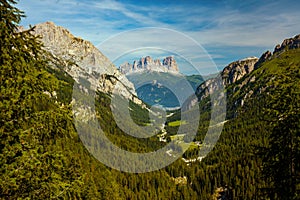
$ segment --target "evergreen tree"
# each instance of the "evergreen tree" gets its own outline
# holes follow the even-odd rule
[[[270,185],[267,191],[267,195],[272,199],[284,199],[288,200],[293,199],[300,199],[300,123],[300,90],[298,80],[297,78],[280,75],[274,82],[275,90],[270,91],[269,103],[265,113],[272,127],[272,132],[270,136],[268,149],[267,147],[264,160],[264,165],[263,173]],[[275,87],[278,85],[284,85],[284,87]]]
[[[55,146],[51,146],[55,138],[61,138],[67,136],[71,126],[69,111],[59,108],[59,105],[55,101],[53,91],[57,90],[58,82],[54,77],[46,71],[47,61],[43,59],[43,52],[40,44],[34,36],[30,34],[32,29],[22,32],[18,30],[18,25],[24,13],[13,6],[16,2],[12,0],[0,0],[0,7],[0,85],[1,89],[0,96],[0,176],[0,198],[12,199],[23,198],[46,198],[70,195],[69,192],[76,196],[76,192],[70,190],[64,191],[71,186],[76,188],[76,185],[80,185],[81,177],[76,170],[67,162],[63,152],[55,150]]]

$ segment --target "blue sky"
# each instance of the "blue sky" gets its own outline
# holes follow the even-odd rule
[[[112,42],[115,36],[127,39],[123,32],[148,27],[156,27],[165,30],[173,30],[200,44],[208,54],[219,69],[223,68],[230,62],[250,56],[260,56],[265,50],[272,50],[276,44],[281,43],[283,39],[288,38],[300,33],[300,0],[281,0],[275,1],[267,0],[263,1],[253,0],[238,1],[234,0],[221,0],[217,1],[205,0],[194,1],[182,0],[173,1],[165,0],[144,1],[84,0],[20,0],[17,7],[24,11],[27,16],[20,24],[27,26],[47,21],[51,21],[70,30],[74,35],[90,41],[112,60],[114,60],[113,53],[106,49],[101,49],[103,42],[108,40]],[[164,52],[160,51],[154,52],[152,56],[160,58],[167,54],[169,46],[175,45],[177,49],[188,48],[185,41],[176,40],[176,33],[167,37],[162,37],[161,47],[167,50]],[[201,69],[203,74],[214,72],[206,61],[202,60],[202,54],[189,47],[189,56],[193,59],[193,64]],[[143,51],[136,53],[128,54],[114,63],[117,65],[126,60],[130,61],[151,52]],[[141,40],[155,41],[157,35],[146,34],[148,35],[135,35]],[[184,64],[179,61],[180,69],[183,73],[192,74],[192,70],[186,68]],[[129,50],[131,44],[129,42],[124,44]]]

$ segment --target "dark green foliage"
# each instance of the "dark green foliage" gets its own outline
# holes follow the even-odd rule
[[[53,74],[59,81],[59,89],[55,92],[57,92],[57,97],[63,104],[68,105],[71,101],[72,97],[72,93],[74,81],[71,76],[67,74],[64,70],[58,67],[55,69],[50,67],[46,69],[49,73]]]
[[[0,152],[1,174],[1,186],[0,191],[2,198],[48,198],[53,197],[58,194],[72,184],[78,188],[81,184],[81,176],[76,168],[73,169],[61,150],[53,150],[52,143],[57,140],[73,136],[67,131],[73,126],[70,120],[69,112],[55,103],[55,98],[52,94],[58,87],[58,81],[51,75],[45,71],[46,61],[41,58],[42,51],[41,46],[36,40],[36,38],[30,34],[30,30],[25,32],[17,32],[17,26],[23,13],[10,5],[13,1],[1,1],[1,29],[0,78],[1,91],[0,98],[0,128],[1,148]],[[77,191],[71,195],[77,196]]]
[[[133,152],[138,152],[138,153],[154,151],[164,146],[158,140],[157,135],[149,138],[137,138],[129,135],[124,132],[119,128],[114,120],[114,118],[110,109],[110,105],[111,101],[109,95],[99,92],[96,101],[95,105],[97,110],[99,123],[101,127],[106,134],[106,135],[114,144],[123,149]],[[143,118],[143,116],[146,117],[146,111],[139,106],[131,102],[130,105],[134,112],[142,114],[140,116],[136,115],[132,115],[133,117],[133,121],[140,123],[148,123],[149,118]],[[125,124],[128,123],[125,117],[124,122]],[[135,125],[138,126],[138,124]],[[131,128],[134,129],[134,127]],[[93,133],[96,134],[98,133]]]
[[[221,136],[215,148],[198,168],[205,171],[205,174],[212,174],[212,178],[206,179],[204,174],[200,180],[205,186],[200,187],[195,184],[195,189],[204,192],[213,190],[218,187],[228,187],[232,194],[232,199],[265,199],[269,197],[271,199],[299,199],[299,106],[300,76],[299,78],[300,54],[300,49],[286,51],[280,55],[275,54],[271,60],[262,64],[261,67],[241,80],[227,88],[228,102],[228,119]],[[251,77],[255,77],[256,81],[245,85],[240,84]],[[240,106],[241,101],[247,93],[252,93],[252,96],[245,100],[243,106]],[[199,181],[200,176],[195,179]]]
[[[295,199],[300,198],[300,129],[300,91],[299,82],[294,75],[299,74],[299,69],[295,68],[294,71],[290,70],[290,76],[282,75],[273,80],[273,85],[285,85],[285,87],[275,87],[274,91],[270,92],[268,100],[269,103],[265,109],[265,120],[270,123],[272,132],[269,139],[269,145],[261,151],[264,153],[264,167],[263,173],[265,178],[270,184],[266,191],[267,195],[272,199]]]
[[[204,82],[204,78],[200,75],[188,75],[190,76],[186,76],[187,81],[188,81],[194,90],[195,92],[196,90],[199,86],[201,84]]]
[[[150,105],[154,105],[158,104],[168,108],[174,107],[178,107],[180,106],[176,96],[171,90],[164,86],[161,86],[157,84],[147,84],[142,86],[137,89],[137,96]]]
[[[137,125],[144,126],[150,123],[149,112],[146,108],[140,108],[142,107],[136,104],[131,101],[129,103],[130,111],[130,115],[132,119]]]
[[[1,92],[0,97],[0,172],[0,199],[15,199],[19,198],[26,199],[96,199],[176,199],[181,193],[165,171],[138,175],[123,173],[109,169],[92,157],[81,143],[73,125],[71,110],[69,105],[72,97],[73,79],[59,68],[49,68],[40,44],[36,40],[29,32],[17,32],[17,26],[22,13],[5,1],[1,1],[1,28],[0,81]],[[135,139],[125,139],[126,135],[119,130],[111,119],[109,103],[109,97],[99,95],[98,110],[101,114],[99,121],[104,124],[107,132],[116,143],[126,149],[140,151],[147,151],[160,146],[157,138],[153,138],[148,141],[139,141]],[[131,106],[141,115],[139,119],[142,122],[149,122],[148,118],[143,119],[146,114],[143,110],[132,104]]]
[[[213,151],[200,163],[197,162],[184,169],[192,183],[191,187],[200,195],[199,199],[209,199],[216,190],[216,188],[227,188],[230,194],[231,199],[299,199],[299,152],[299,98],[300,72],[299,68],[300,64],[300,49],[290,50],[280,55],[274,55],[270,61],[264,63],[256,70],[236,83],[227,88],[227,110],[228,108],[227,122],[224,127],[220,138]],[[208,101],[200,101],[201,116],[199,130],[195,140],[202,141],[210,118]],[[197,149],[193,148],[187,151],[183,156],[188,158],[197,155]],[[180,119],[179,111],[168,120],[173,121]],[[256,81],[245,85],[240,84],[255,77]],[[246,99],[243,97],[249,93],[253,95]],[[241,107],[241,102],[244,98],[244,104]],[[171,134],[172,129],[167,127]]]

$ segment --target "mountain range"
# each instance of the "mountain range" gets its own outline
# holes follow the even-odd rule
[[[179,73],[179,71],[177,63],[174,57],[175,56],[171,56],[165,57],[162,61],[162,62],[158,59],[154,59],[149,56],[145,56],[147,57],[143,57],[138,60],[133,61],[133,65],[127,62],[119,66],[120,73],[127,74],[139,72],[149,72],[153,71],[157,72],[176,73],[174,74]]]
[[[18,25],[23,14],[10,2],[4,0],[0,3],[1,8],[0,73],[0,172],[0,199],[196,199],[298,199],[300,192],[300,138],[299,132],[300,98],[300,35],[284,40],[281,45],[277,45],[272,54],[269,50],[259,58],[251,57],[230,63],[220,74],[205,81],[195,77],[189,78],[202,81],[199,86],[194,85],[197,101],[190,102],[189,108],[167,111],[165,124],[155,130],[157,134],[147,138],[138,138],[128,134],[152,127],[161,116],[152,119],[149,115],[155,113],[138,98],[133,84],[98,50],[91,43],[74,36],[67,30],[50,22],[39,24],[29,30],[21,29]],[[91,152],[108,155],[107,144],[100,139],[100,132],[94,130],[92,118],[101,126],[104,136],[114,145],[123,150],[137,154],[146,153],[152,154],[170,144],[170,148],[164,154],[169,160],[179,153],[184,153],[181,157],[168,166],[158,170],[146,173],[127,173],[109,167],[96,159],[98,155]],[[84,104],[94,98],[95,115],[91,117],[89,112],[73,112],[72,107],[76,101]],[[118,108],[122,112],[127,109],[132,119],[122,118],[120,123],[129,125],[131,131],[127,132],[120,128],[112,110]],[[222,126],[222,132],[211,152],[205,157],[200,157],[201,149],[210,147],[205,138],[208,132],[210,138],[218,137],[216,131]],[[226,115],[222,111],[222,106],[218,100],[211,97],[220,90],[226,95]],[[137,169],[145,167],[151,168],[156,162],[162,162],[162,158],[156,157],[152,163],[141,160],[133,165]],[[182,120],[181,116],[193,116],[194,106],[198,106],[200,118],[193,119],[192,123]],[[146,68],[150,62],[159,67],[165,64],[148,58],[141,62],[138,68]],[[73,98],[72,94],[79,91],[83,94],[90,94],[92,90],[97,90],[91,98]],[[111,103],[116,96],[130,101],[124,106]],[[114,154],[109,157],[109,162],[118,163],[121,159],[120,154]],[[175,61],[168,58],[165,65],[176,72]],[[196,136],[192,138],[190,125],[198,124]],[[78,114],[84,120],[79,130],[75,120]],[[133,164],[132,160],[122,160],[120,168]],[[215,118],[225,118],[220,124],[210,124]],[[211,105],[215,106],[214,114],[211,109]],[[161,87],[154,80],[154,85]],[[178,135],[178,130],[184,134]]]

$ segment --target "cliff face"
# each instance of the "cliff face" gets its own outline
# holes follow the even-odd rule
[[[201,100],[209,96],[210,94],[215,92],[230,85],[235,83],[254,70],[259,68],[263,63],[274,58],[278,57],[282,53],[289,50],[296,49],[300,48],[300,35],[296,35],[295,37],[284,40],[281,45],[277,45],[272,53],[269,51],[265,51],[260,58],[251,57],[231,63],[227,66],[224,69],[216,78],[210,79],[206,81],[197,88],[196,94],[200,100]],[[238,89],[248,85],[248,84],[256,81],[257,77],[252,75],[248,76],[242,81],[234,87],[234,91],[238,90]],[[241,105],[243,106],[245,99],[249,98],[255,91],[250,90],[239,102],[235,102],[236,105]],[[259,89],[261,92],[265,90],[263,87]]]
[[[220,74],[215,78],[207,80],[205,83],[199,86],[196,92],[196,95],[200,97],[200,100],[209,96],[209,91],[213,92],[225,87],[239,80],[247,74],[251,73],[254,69],[256,64],[259,59],[255,57],[250,57],[237,61],[233,62],[226,66]]]
[[[274,54],[278,52],[284,51],[286,48],[289,49],[295,49],[300,48],[300,34],[298,35],[297,35],[293,38],[285,39],[280,46],[279,43],[275,48],[273,54]]]
[[[163,65],[166,66],[167,66],[168,70],[176,72],[179,72],[178,66],[176,62],[176,61],[173,56],[168,56],[170,57],[166,57],[163,61]]]
[[[133,64],[131,64],[127,62],[123,64],[119,67],[120,72],[124,74],[127,74],[135,72],[149,71],[164,72],[179,73],[179,71],[178,66],[174,57],[173,56],[169,56],[165,58],[164,58],[162,62],[158,59],[153,59],[149,56],[147,56],[134,61]]]
[[[52,54],[62,59],[67,61],[71,61],[88,71],[92,70],[101,73],[107,73],[112,74],[116,71],[112,63],[90,42],[74,36],[66,29],[60,26],[56,26],[53,22],[48,22],[36,25],[34,34],[42,36],[42,41],[44,45],[46,50]]]
[[[90,42],[74,36],[65,28],[58,26],[51,22],[48,22],[36,25],[33,34],[41,36],[41,41],[44,45],[44,49],[49,53],[53,60],[58,61],[53,65],[59,65],[64,68],[64,70],[72,76],[77,83],[80,79],[84,79],[88,81],[93,90],[99,90],[106,93],[112,93],[115,84],[116,86],[114,92],[116,92],[128,99],[133,99],[137,100],[135,97],[135,90],[133,85],[125,76],[120,73],[107,57],[106,57]]]
[[[221,74],[223,81],[223,83],[225,86],[233,83],[240,79],[245,75],[253,71],[254,69],[255,64],[258,60],[258,58],[254,57],[250,57],[234,62],[230,63],[229,65],[224,68]]]

